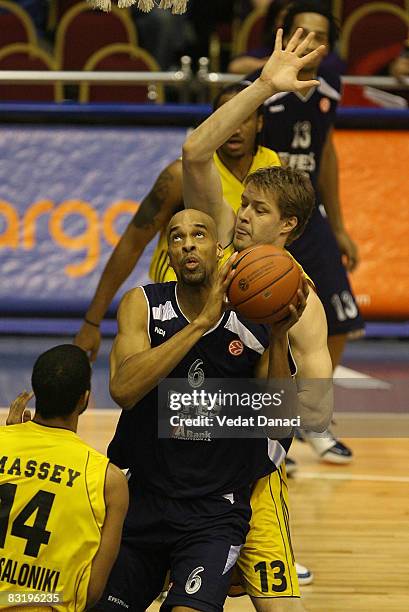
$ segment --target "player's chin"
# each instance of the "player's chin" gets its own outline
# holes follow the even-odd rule
[[[243,235],[235,235],[233,241],[233,246],[234,250],[239,252],[253,245],[252,241],[250,236],[242,234]]]
[[[184,269],[181,272],[181,279],[184,284],[191,285],[198,285],[203,284],[206,279],[206,273],[203,267],[195,270],[191,271]]]

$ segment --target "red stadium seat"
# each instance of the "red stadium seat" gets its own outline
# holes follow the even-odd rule
[[[406,38],[409,26],[409,15],[401,8],[382,2],[373,2],[358,9],[349,16],[343,27],[340,42],[341,57],[348,62],[348,74],[355,74],[368,75],[378,71],[382,66],[382,50],[397,48],[402,45]],[[386,53],[385,65],[393,58]],[[378,55],[378,62],[370,60]]]
[[[49,57],[45,51],[27,44],[21,43],[17,43],[0,49],[0,70],[55,70],[54,60]],[[51,102],[56,101],[56,86],[47,84],[10,84],[0,84],[0,101],[20,101],[43,102]]]
[[[160,69],[157,63],[148,52],[143,49],[124,44],[114,44],[101,49],[92,55],[83,70],[92,71],[159,71]],[[81,103],[96,102],[135,103],[143,103],[149,101],[147,85],[96,84],[81,83],[79,98]],[[162,85],[156,85],[157,98],[154,102],[163,102],[164,98]]]
[[[25,43],[33,45],[37,45],[37,37],[34,24],[27,12],[15,3],[4,0],[0,0],[0,48],[15,43]]]
[[[371,3],[374,0],[333,0],[332,4],[333,8],[333,13],[340,23],[343,24],[353,12],[357,9],[361,8],[366,5]],[[405,9],[408,5],[406,0],[390,0],[386,3],[389,5],[393,5]]]
[[[56,35],[55,52],[58,68],[64,70],[82,70],[84,66],[93,53],[110,44],[117,43],[123,43],[137,45],[137,36],[135,28],[127,10],[119,8],[113,4],[111,12],[107,13],[90,9],[89,5],[85,2],[80,2],[67,11],[59,24]]]
[[[265,9],[259,9],[251,12],[244,20],[239,29],[235,46],[234,54],[237,55],[244,54],[250,50],[261,46],[263,38],[263,31],[265,23],[266,13]]]
[[[65,13],[75,5],[79,3],[84,0],[50,0],[49,4],[48,17],[47,30],[51,31],[55,30]]]
[[[209,48],[210,70],[216,72],[220,72],[220,59],[222,51],[227,51],[230,55],[235,45],[235,42],[239,25],[239,20],[235,17],[231,23],[220,23],[216,24],[215,29],[210,38],[209,43]]]

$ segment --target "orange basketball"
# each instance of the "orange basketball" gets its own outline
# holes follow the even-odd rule
[[[227,292],[228,298],[233,307],[242,315],[248,319],[258,323],[265,323],[282,320],[289,315],[288,307],[291,303],[296,306],[298,302],[297,290],[302,287],[302,277],[300,268],[294,260],[285,250],[269,245],[262,245],[248,248],[239,253],[233,265],[236,271]]]

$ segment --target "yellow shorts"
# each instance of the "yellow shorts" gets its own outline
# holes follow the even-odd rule
[[[270,598],[283,597],[300,597],[300,594],[291,539],[289,521],[287,476],[284,463],[278,470],[256,482],[251,498],[252,514],[250,530],[237,562],[241,575],[242,583],[249,595],[256,597]]]

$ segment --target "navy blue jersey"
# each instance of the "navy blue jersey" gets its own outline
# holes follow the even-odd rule
[[[261,137],[261,144],[274,150],[278,153],[283,162],[292,167],[308,172],[315,189],[317,189],[319,171],[323,148],[329,131],[334,123],[337,106],[340,99],[340,80],[337,75],[322,72],[317,76],[321,86],[311,89],[305,97],[299,93],[277,93],[264,102],[264,125]],[[253,82],[260,74],[261,69],[245,78]]]
[[[274,470],[284,457],[287,444],[265,439],[213,439],[209,440],[175,439],[158,439],[157,387],[149,393],[130,411],[122,411],[115,436],[108,449],[109,458],[122,468],[130,468],[132,473],[132,484],[172,497],[195,497],[213,494],[226,494],[248,485],[258,478]],[[209,330],[175,367],[167,378],[181,378],[196,381],[200,378],[254,378],[254,368],[268,345],[268,327],[241,319],[234,311],[226,311],[213,329]],[[189,324],[178,305],[175,282],[148,285],[143,288],[148,306],[148,331],[152,348],[159,346]]]

